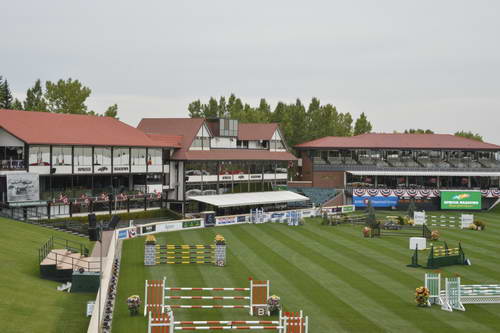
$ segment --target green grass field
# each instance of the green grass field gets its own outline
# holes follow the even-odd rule
[[[166,278],[169,286],[200,287],[247,287],[249,277],[271,280],[271,293],[279,295],[286,310],[294,311],[303,309],[310,318],[310,332],[496,332],[500,329],[500,305],[466,305],[467,311],[448,313],[435,306],[431,308],[417,308],[414,301],[414,288],[423,285],[425,269],[407,267],[412,251],[408,250],[408,238],[391,236],[378,239],[362,238],[360,226],[321,226],[318,219],[309,221],[305,226],[293,227],[277,224],[232,226],[170,233],[156,235],[159,242],[191,244],[211,243],[216,232],[224,234],[228,242],[228,266],[223,268],[206,265],[161,265],[147,268],[143,266],[144,237],[124,242],[118,301],[113,324],[114,332],[147,332],[147,324],[144,316],[131,317],[128,313],[125,300],[129,295],[138,294],[144,299],[144,280]],[[484,232],[441,229],[442,238],[452,246],[461,241],[466,254],[472,261],[473,266],[450,266],[442,269],[444,275],[461,274],[464,283],[500,283],[500,259],[498,255],[498,241],[500,234],[500,214],[482,213],[477,215],[488,224]],[[251,318],[241,309],[219,310],[175,310],[176,320],[243,320]],[[185,300],[183,304],[204,304]],[[423,255],[421,263],[427,258]]]
[[[84,238],[73,236],[66,233],[54,231],[48,229],[0,218],[0,332],[12,333],[19,332],[40,332],[75,333],[86,332],[89,320],[85,315],[87,301],[95,298],[95,294],[74,294],[57,291],[56,287],[61,284],[39,278],[38,249],[52,235],[80,242],[87,243]]]

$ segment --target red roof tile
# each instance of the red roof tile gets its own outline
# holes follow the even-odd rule
[[[238,139],[243,140],[270,140],[278,127],[278,123],[239,123],[238,130]]]
[[[183,136],[174,135],[170,135],[150,134],[145,134],[150,138],[155,141],[158,141],[162,143],[167,147],[180,148]]]
[[[179,136],[183,136],[180,143],[181,151],[188,150],[205,119],[201,118],[143,118],[136,128],[148,134],[170,135]]]
[[[173,154],[173,159],[180,160],[276,160],[287,161],[298,160],[295,156],[288,152],[271,152],[268,150],[236,149],[213,149],[209,151],[178,151]]]
[[[317,139],[294,146],[299,149],[310,148],[343,148],[388,149],[452,149],[493,150],[500,150],[500,146],[448,134],[397,134],[375,133],[370,133],[351,137],[337,137],[331,136]]]
[[[0,126],[10,133],[28,144],[49,144],[72,145],[118,146],[157,147],[165,147],[165,144],[160,141],[155,141],[150,138],[141,131],[114,118],[85,115],[63,114],[57,114],[45,112],[22,111],[6,110],[0,110]]]

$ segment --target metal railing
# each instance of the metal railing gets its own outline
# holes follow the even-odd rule
[[[24,160],[15,160],[9,159],[7,160],[0,160],[0,169],[5,170],[21,170],[26,168],[25,165]]]
[[[60,264],[70,264],[72,269],[75,270],[82,268],[87,271],[99,271],[99,260],[94,260],[92,261],[74,257],[51,251],[57,248],[63,248],[71,252],[80,254],[84,257],[89,257],[89,250],[84,244],[70,240],[65,239],[52,236],[52,237],[38,249],[38,254],[39,264],[46,259],[54,262],[56,266]]]

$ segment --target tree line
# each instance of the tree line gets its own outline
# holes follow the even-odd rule
[[[118,112],[118,105],[116,104],[110,106],[101,114],[89,109],[85,103],[91,93],[91,89],[85,86],[79,81],[70,78],[66,80],[61,79],[56,82],[47,81],[43,85],[40,79],[36,80],[35,84],[27,90],[25,100],[21,101],[13,97],[7,79],[0,76],[0,108],[18,110],[48,112],[57,113],[80,114],[106,116],[117,118]]]
[[[290,147],[300,143],[326,136],[349,136],[367,133],[372,130],[372,125],[363,112],[354,122],[352,115],[348,112],[344,113],[338,111],[336,107],[331,104],[321,104],[320,100],[313,97],[308,105],[303,104],[299,98],[293,103],[278,102],[273,111],[269,104],[263,97],[257,106],[252,106],[231,94],[227,99],[223,96],[218,99],[210,98],[207,104],[203,104],[200,100],[196,100],[189,104],[188,111],[190,117],[217,118],[227,118],[236,119],[242,122],[259,123],[279,123],[287,142]]]

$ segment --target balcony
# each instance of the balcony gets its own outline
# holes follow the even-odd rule
[[[17,160],[10,159],[6,160],[1,160],[0,166],[0,170],[25,170],[25,165],[24,160]]]

